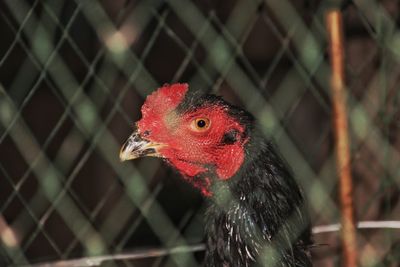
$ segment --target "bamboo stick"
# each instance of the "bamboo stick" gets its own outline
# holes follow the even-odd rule
[[[353,189],[351,171],[349,142],[347,117],[344,66],[343,32],[341,11],[337,9],[331,9],[326,14],[326,24],[329,37],[329,41],[330,59],[332,68],[332,72],[330,82],[332,96],[334,129],[335,135],[335,142],[337,169],[340,183],[340,195],[342,232],[341,233],[342,251],[344,259],[342,263],[344,267],[353,267],[357,266],[357,252],[356,229],[354,217],[354,207],[352,193]]]

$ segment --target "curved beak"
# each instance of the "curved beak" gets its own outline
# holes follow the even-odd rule
[[[119,156],[121,161],[124,161],[146,156],[161,157],[159,153],[159,149],[165,145],[156,143],[143,139],[138,132],[134,132],[125,142],[121,148]]]

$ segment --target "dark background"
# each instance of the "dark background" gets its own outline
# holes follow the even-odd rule
[[[163,1],[159,0],[141,1],[110,0],[98,1],[41,1],[11,0],[0,2],[0,237],[0,265],[20,265],[70,259],[90,255],[101,255],[183,244],[177,236],[182,236],[188,245],[202,242],[203,197],[158,159],[149,158],[121,164],[118,158],[119,148],[132,130],[145,96],[164,83],[188,82],[192,88],[222,95],[226,99],[251,111],[274,139],[306,193],[315,226],[339,222],[338,187],[334,156],[329,85],[329,67],[324,14],[329,7],[326,1]],[[395,0],[343,2],[340,6],[344,17],[346,66],[353,177],[355,187],[356,219],[362,221],[399,220],[400,155],[399,62],[400,53],[399,2]],[[361,266],[399,266],[399,230],[382,229],[364,230],[359,230],[359,257]],[[317,244],[328,244],[313,249],[315,266],[339,266],[340,254],[337,232],[314,235]],[[175,266],[170,256],[130,261],[111,261],[104,264],[114,266]],[[196,258],[201,262],[201,252]]]

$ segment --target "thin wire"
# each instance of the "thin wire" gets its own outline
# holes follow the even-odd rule
[[[39,2],[40,1],[35,1],[27,13],[24,19],[22,20],[18,29],[15,33],[15,37],[11,44],[10,43],[9,47],[3,56],[0,61],[0,66],[2,66],[11,53],[14,47],[20,42],[21,36],[22,31],[33,12]],[[6,17],[2,11],[3,18],[7,18]]]
[[[198,245],[185,246],[181,246],[168,249],[166,248],[158,249],[160,248],[155,248],[143,250],[138,250],[130,252],[120,253],[112,255],[97,256],[91,257],[87,257],[76,259],[59,261],[29,265],[31,267],[49,267],[53,266],[62,267],[77,267],[94,266],[98,266],[107,261],[124,260],[129,260],[149,258],[160,257],[172,254],[187,253],[196,252],[205,250],[205,244],[196,244]],[[22,267],[29,267],[24,265],[19,266]]]
[[[357,228],[360,229],[400,229],[400,221],[362,221],[357,223]],[[317,226],[313,227],[312,232],[313,234],[317,234],[340,231],[341,227],[341,223],[336,223],[334,224],[325,225]]]
[[[134,260],[148,258],[156,258],[179,253],[191,253],[204,251],[206,248],[204,243],[186,246],[181,246],[170,248],[153,248],[137,250],[117,254],[89,257],[85,257],[76,259],[41,263],[30,265],[32,267],[49,267],[53,266],[58,267],[98,266],[107,261],[124,260]],[[357,223],[357,228],[362,229],[400,229],[400,221],[362,221]],[[313,234],[319,234],[333,232],[338,232],[341,228],[341,223],[336,223],[334,224],[315,226],[312,230]],[[24,264],[17,267],[27,267]]]

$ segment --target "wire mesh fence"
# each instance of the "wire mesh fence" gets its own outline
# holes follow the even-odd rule
[[[0,130],[0,266],[23,266],[81,259],[68,265],[145,266],[201,266],[204,204],[201,195],[180,179],[176,173],[156,159],[147,159],[123,164],[118,159],[119,148],[140,116],[140,107],[147,95],[165,82],[188,82],[191,88],[217,94],[253,113],[265,131],[272,136],[281,152],[292,168],[308,199],[317,244],[325,244],[312,249],[314,266],[338,266],[341,260],[338,229],[340,214],[337,198],[338,187],[334,157],[329,81],[330,72],[324,14],[329,6],[323,1],[192,1],[176,0],[122,1],[9,0],[0,2]],[[368,1],[342,2],[341,7],[344,18],[348,107],[356,217],[361,226],[372,228],[358,230],[359,262],[361,266],[400,266],[400,231],[395,229],[400,222],[400,78],[399,61],[400,57],[399,4],[396,0]]]

